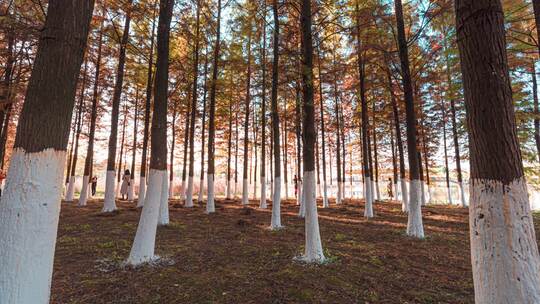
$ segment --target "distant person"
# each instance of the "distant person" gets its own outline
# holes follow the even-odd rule
[[[297,176],[298,175],[294,175],[293,181],[294,183],[295,198],[297,197],[298,191],[298,184],[299,180]]]
[[[121,193],[121,199],[124,200],[127,198],[128,188],[130,185],[131,181],[131,177],[130,170],[128,169],[126,169],[123,176],[122,181],[120,193]]]
[[[393,191],[393,186],[392,179],[390,178],[388,179],[387,190],[388,196],[392,199],[394,198]]]
[[[95,196],[97,187],[97,177],[95,176],[93,176],[91,182],[91,188],[92,188],[91,190],[92,196]]]

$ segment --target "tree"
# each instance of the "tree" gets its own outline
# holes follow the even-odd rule
[[[471,255],[476,303],[540,303],[540,261],[524,175],[520,149],[518,143],[506,49],[505,29],[501,2],[484,0],[459,0],[455,2],[457,38],[460,55],[468,123],[469,127],[471,175],[470,206],[469,216],[471,244]]]
[[[416,118],[414,100],[410,69],[409,65],[408,48],[405,33],[402,4],[402,0],[395,0],[395,11],[398,34],[398,45],[401,68],[401,73],[406,109],[407,143],[409,166],[410,183],[409,202],[409,211],[407,229],[407,235],[419,238],[424,238],[420,200],[420,188],[421,186],[419,168],[420,164],[418,156],[418,152],[416,134]]]
[[[100,26],[98,36],[98,43],[97,56],[95,64],[95,73],[93,89],[93,93],[91,105],[90,124],[87,149],[83,177],[83,181],[78,203],[79,206],[85,206],[88,198],[91,193],[88,191],[88,187],[90,179],[93,159],[95,139],[95,134],[97,115],[97,111],[99,95],[99,87],[101,68],[103,40],[103,27],[106,10],[105,5],[102,8],[102,14],[100,22]]]
[[[0,303],[49,303],[53,262],[60,209],[60,202],[69,133],[76,93],[77,81],[84,55],[94,1],[79,0],[77,1],[49,1],[46,21],[40,35],[37,53],[19,121],[15,143],[5,190],[0,202],[0,263],[2,270],[0,277]]]
[[[112,103],[111,130],[109,139],[108,156],[105,193],[104,205],[102,211],[103,212],[111,212],[117,209],[115,201],[115,166],[119,113],[120,101],[123,87],[124,71],[126,56],[126,48],[129,41],[129,34],[131,18],[131,5],[133,0],[129,0],[127,4],[126,14],[123,33],[120,43],[117,71]],[[119,170],[121,171],[121,166],[119,166]]]
[[[273,178],[271,228],[275,230],[282,228],[281,219],[281,170],[280,143],[279,126],[280,122],[278,110],[278,100],[279,68],[279,15],[278,11],[279,9],[277,0],[273,0],[272,6],[274,23],[273,38],[273,52],[272,75],[271,100],[272,143],[274,179]]]
[[[216,101],[216,89],[218,74],[218,68],[220,52],[220,44],[221,8],[221,0],[218,0],[218,8],[216,32],[216,37],[214,49],[213,66],[210,93],[209,125],[208,142],[208,158],[207,181],[207,198],[206,213],[215,213],[214,190],[215,160],[214,161],[215,153],[215,123]]]
[[[304,166],[303,187],[304,202],[306,211],[305,224],[305,251],[303,259],[308,262],[321,262],[325,259],[322,247],[319,229],[316,200],[315,157],[315,143],[316,131],[315,133],[313,78],[313,64],[312,23],[311,0],[301,0],[300,16],[302,40],[302,65],[301,69],[302,73],[303,109],[303,162]]]
[[[200,19],[200,0],[197,0],[196,24],[195,45],[194,53],[193,74],[192,95],[191,106],[191,110],[189,134],[189,146],[190,150],[189,159],[188,187],[186,193],[186,198],[185,207],[193,207],[193,189],[194,167],[195,158],[194,157],[195,152],[194,149],[195,123],[196,113],[197,109],[198,87],[199,61],[199,53]]]
[[[141,214],[139,223],[135,237],[128,260],[129,264],[136,265],[154,260],[155,241],[158,218],[162,218],[165,207],[168,212],[168,205],[166,201],[168,199],[167,166],[167,112],[168,84],[169,74],[168,70],[169,62],[169,42],[170,26],[174,4],[174,0],[160,0],[160,4],[157,39],[157,54],[152,123],[151,152],[148,192]]]
[[[266,190],[267,186],[266,173],[266,143],[267,139],[266,134],[267,122],[266,95],[266,41],[266,1],[264,1],[262,7],[263,12],[262,23],[262,32],[261,36],[262,44],[260,52],[261,54],[262,79],[261,114],[261,168],[260,175],[261,191],[259,208],[263,209],[267,209],[267,201]]]
[[[155,19],[157,0],[155,0],[153,7],[152,20],[152,25],[150,41],[150,49],[148,59],[147,81],[146,86],[144,119],[143,138],[143,143],[141,155],[141,162],[139,186],[139,191],[137,207],[143,207],[146,196],[146,185],[147,181],[146,176],[148,143],[149,139],[151,110],[151,104],[153,84],[153,69],[154,47]]]
[[[248,187],[248,155],[249,137],[248,139],[250,108],[251,98],[250,94],[251,86],[251,39],[252,33],[251,24],[251,20],[248,16],[249,21],[248,26],[247,56],[246,86],[245,107],[244,134],[244,146],[243,169],[243,176],[242,199],[242,205],[247,206],[249,202]]]

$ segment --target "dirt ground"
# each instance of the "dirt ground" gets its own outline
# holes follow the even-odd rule
[[[203,205],[184,209],[179,201],[170,201],[170,225],[158,228],[155,253],[164,258],[159,263],[136,268],[125,267],[121,264],[128,256],[138,223],[140,212],[133,203],[119,202],[119,212],[106,215],[100,213],[102,201],[89,202],[89,206],[81,208],[71,203],[63,203],[57,242],[52,289],[52,303],[473,303],[473,286],[470,262],[467,209],[447,206],[423,207],[423,216],[427,239],[423,240],[411,239],[404,234],[407,218],[397,203],[379,202],[375,204],[375,218],[370,220],[363,219],[363,203],[347,200],[344,205],[337,206],[331,202],[331,209],[318,208],[323,246],[329,261],[326,265],[305,265],[293,260],[303,251],[304,235],[304,220],[297,217],[298,208],[292,201],[283,203],[282,222],[286,227],[279,231],[268,230],[272,209],[260,210],[256,201],[252,201],[249,208],[242,208],[239,201],[217,200],[216,214],[207,215]]]

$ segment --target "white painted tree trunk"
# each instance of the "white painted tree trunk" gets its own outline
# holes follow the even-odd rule
[[[159,213],[158,225],[163,226],[168,225],[169,223],[169,209],[168,198],[169,200],[168,192],[169,186],[168,181],[166,177],[167,176],[167,172],[165,169],[165,173],[161,186],[160,208]]]
[[[420,180],[412,180],[410,184],[409,211],[407,227],[407,235],[418,238],[424,238],[424,232],[422,220],[421,205],[421,184],[422,184]]]
[[[262,175],[264,176],[261,176],[261,188],[260,203],[259,208],[263,209],[267,209],[267,205],[266,188],[266,176]]]
[[[303,178],[303,192],[305,197],[304,201],[305,209],[305,252],[302,258],[305,261],[309,263],[320,263],[324,261],[325,257],[323,252],[321,239],[320,235],[318,217],[316,200],[315,199],[315,171],[305,171]]]
[[[234,198],[237,198],[238,196],[238,187],[239,189],[238,185],[239,186],[237,182],[235,180],[234,188],[235,186],[234,191]]]
[[[194,206],[193,199],[193,176],[188,176],[188,185],[186,193],[185,207],[189,207],[190,208]]]
[[[204,191],[204,178],[200,178],[199,186],[198,201],[198,202],[202,202],[203,201]],[[203,174],[202,172],[201,174]]]
[[[475,303],[480,304],[503,303],[540,303],[540,260],[532,216],[530,209],[526,183],[524,178],[519,178],[505,186],[500,181],[488,180],[472,180],[471,184],[469,217],[471,249],[471,258],[474,281]]]
[[[134,200],[134,184],[135,180],[131,178],[128,186],[128,190],[127,197],[129,202],[133,202]]]
[[[232,189],[232,184],[230,179],[227,179],[226,190],[226,198],[227,200],[231,200],[232,198],[232,191],[231,187]]]
[[[185,180],[183,179],[181,184],[180,193],[180,200],[183,201],[185,200]]]
[[[102,209],[102,212],[112,212],[116,210],[117,209],[115,201],[115,171],[106,171],[106,183],[105,192],[104,205]],[[120,184],[119,187],[117,188],[120,188]]]
[[[303,184],[300,180],[298,183],[297,206],[298,204],[299,206],[299,211],[298,216],[302,218],[304,218],[306,213],[305,202],[303,198]]]
[[[370,177],[365,177],[365,204],[364,217],[368,218],[372,218],[374,216],[373,207],[373,182],[372,182]]]
[[[75,176],[70,176],[68,184],[66,190],[65,201],[68,202],[73,202],[74,196],[74,192]]]
[[[248,195],[249,195],[248,183],[248,179],[246,178],[247,179],[243,179],[242,196],[242,205],[247,206],[249,203],[249,199]]]
[[[252,199],[255,200],[256,200],[257,196],[257,184],[259,183],[255,182],[253,184],[253,188]]]
[[[142,208],[144,204],[146,195],[146,176],[140,176],[139,185],[139,192],[138,197],[137,208]]]
[[[23,149],[17,148],[12,153],[5,190],[0,201],[0,303],[44,304],[49,302],[53,263],[60,208],[66,152],[49,149],[35,153],[26,153]]]
[[[394,197],[392,199],[398,200],[398,195],[399,191],[398,193],[399,190],[398,183],[394,181],[393,185],[394,191]]]
[[[326,181],[323,181],[323,203],[322,207],[324,208],[328,208],[329,207],[328,194],[328,190]]]
[[[280,229],[283,227],[281,223],[281,213],[280,209],[281,197],[281,177],[276,177],[278,178],[274,178],[273,187],[272,207],[271,226],[270,228],[273,230]]]
[[[338,204],[338,205],[342,203],[342,182],[338,182],[337,187],[337,193],[336,200],[336,204]]]
[[[449,187],[447,187],[447,192],[448,202],[451,206],[453,203],[451,192],[451,188]]]
[[[160,211],[161,199],[163,187],[163,180],[167,180],[167,170],[161,170],[149,169],[148,186],[148,190],[140,218],[135,237],[127,263],[133,265],[137,265],[148,262],[155,258],[154,254],[155,246],[155,241],[159,215]]]
[[[432,195],[431,192],[431,188],[429,184],[426,184],[426,190],[427,188],[426,197],[426,205],[430,204]]]
[[[464,183],[460,182],[458,184],[461,196],[461,203],[462,207],[466,207],[467,205],[466,201],[466,197],[464,189],[463,184]]]
[[[207,174],[207,197],[206,212],[209,213],[214,213],[215,211],[214,192],[214,175],[212,174]]]
[[[83,176],[83,181],[78,203],[78,206],[86,206],[89,194],[88,193],[92,191],[89,191],[89,176]]]
[[[322,190],[320,182],[318,183],[317,184],[317,199],[322,197]]]
[[[401,185],[402,203],[402,211],[405,212],[409,212],[409,197],[407,185],[407,181],[405,179],[401,179]]]

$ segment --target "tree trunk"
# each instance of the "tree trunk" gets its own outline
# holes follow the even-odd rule
[[[304,168],[303,189],[304,201],[306,210],[305,229],[306,244],[305,245],[305,253],[303,259],[308,262],[321,262],[325,259],[322,247],[318,221],[317,208],[315,197],[315,156],[314,152],[315,140],[314,104],[313,79],[313,56],[312,33],[312,23],[311,0],[302,0],[300,12],[302,40],[302,52],[303,56],[302,68],[303,94],[303,137],[304,141],[303,150],[303,160]]]
[[[215,149],[214,145],[215,141],[215,120],[216,98],[216,89],[218,73],[218,69],[220,49],[220,38],[221,16],[221,0],[218,0],[218,10],[216,30],[216,37],[214,50],[212,78],[211,84],[210,95],[209,127],[208,150],[208,166],[207,177],[208,189],[207,187],[208,194],[206,210],[207,213],[211,213],[215,212],[214,191],[214,186],[215,164],[214,166]]]
[[[274,230],[282,228],[281,219],[281,174],[280,143],[278,102],[279,66],[279,27],[278,2],[277,0],[273,0],[272,5],[274,25],[273,38],[273,52],[272,75],[271,100],[272,128],[272,143],[274,179],[273,182],[271,228]]]
[[[248,185],[248,165],[249,129],[249,121],[250,111],[251,95],[250,96],[251,81],[251,24],[249,24],[249,29],[247,47],[247,62],[246,85],[245,110],[244,131],[244,139],[243,172],[242,202],[242,206],[247,206],[249,202],[248,192],[249,194]]]
[[[232,115],[233,111],[231,97],[229,100],[229,122],[228,129],[227,152],[227,174],[226,195],[226,199],[229,200],[232,198],[231,187],[232,189],[231,181],[232,177],[231,173],[231,169],[232,147],[232,128],[233,122]]]
[[[67,165],[71,167],[68,185],[65,198],[66,202],[72,202],[74,197],[75,172],[76,172],[78,154],[79,142],[81,131],[82,125],[83,107],[84,103],[85,91],[87,79],[87,60],[85,60],[83,76],[77,109],[76,127],[75,134],[75,140],[73,150],[73,155],[71,159],[71,164],[69,161]]]
[[[191,105],[190,130],[189,139],[189,146],[190,150],[189,159],[188,186],[186,193],[186,197],[185,206],[189,207],[193,206],[193,188],[195,153],[194,148],[195,127],[195,123],[197,108],[198,89],[199,59],[199,47],[200,25],[200,5],[199,0],[197,0],[196,31],[195,41],[194,60],[193,67],[194,75],[193,82],[192,86],[193,86]]]
[[[173,191],[174,183],[174,161],[176,141],[176,122],[178,114],[178,101],[179,100],[175,99],[173,109],[172,121],[171,126],[171,149],[169,155],[169,188],[168,195],[171,199],[174,195]]]
[[[182,178],[180,192],[180,200],[185,200],[186,196],[186,189],[185,185],[187,172],[188,154],[189,145],[190,129],[191,126],[190,121],[191,109],[188,107],[186,108],[185,119],[184,135],[183,142],[183,149],[182,172]],[[192,100],[191,86],[188,90],[188,100]],[[191,206],[185,205],[187,208]],[[173,194],[171,192],[171,197]],[[171,183],[171,187],[173,186]]]
[[[409,64],[407,40],[406,41],[402,4],[402,0],[395,0],[396,24],[397,22],[399,55],[401,64],[401,73],[405,98],[406,110],[407,141],[410,181],[409,206],[409,210],[407,230],[407,235],[419,238],[424,238],[420,200],[420,187],[419,164],[416,134],[416,118],[414,100]]]
[[[451,206],[452,200],[450,184],[449,168],[448,161],[447,147],[446,122],[446,111],[444,101],[442,101],[441,104],[442,115],[443,125],[443,139],[444,151],[445,169],[445,173],[446,183],[448,202]]]
[[[531,211],[530,208],[516,128],[513,100],[506,51],[504,16],[501,1],[473,0],[456,0],[456,18],[457,40],[460,54],[467,119],[469,130],[471,181],[469,217],[471,248],[471,259],[476,303],[540,303],[540,261]]]
[[[153,69],[154,47],[155,19],[156,12],[155,8],[156,6],[157,0],[155,0],[153,8],[152,23],[152,29],[151,36],[149,57],[147,75],[146,97],[145,104],[145,112],[143,136],[143,142],[141,158],[141,163],[139,187],[139,193],[138,198],[137,207],[142,207],[144,203],[146,195],[146,178],[147,156],[150,126],[151,107],[151,103],[153,83]]]
[[[97,116],[97,110],[99,94],[99,84],[100,80],[101,64],[103,40],[104,23],[102,19],[100,24],[98,42],[97,58],[95,64],[95,75],[93,89],[93,94],[91,106],[90,124],[86,157],[83,177],[83,181],[78,204],[80,206],[86,206],[87,200],[91,192],[89,191],[88,187],[91,176],[94,150],[95,133]],[[106,8],[103,6],[103,17],[106,13]]]
[[[342,204],[342,175],[341,168],[342,170],[341,161],[341,146],[340,131],[341,127],[340,126],[339,105],[340,101],[339,100],[337,80],[337,71],[334,71],[333,87],[334,91],[335,114],[336,116],[335,124],[336,132],[336,154],[337,176],[337,187],[336,204]],[[337,65],[335,51],[333,51],[333,59],[334,67]]]
[[[104,204],[102,212],[111,212],[117,209],[115,201],[115,184],[114,177],[118,127],[119,115],[119,108],[123,85],[124,71],[126,56],[126,48],[129,41],[129,35],[131,16],[131,10],[132,0],[128,0],[123,34],[120,43],[118,63],[116,77],[116,81],[114,89],[112,103],[111,126],[111,132],[109,138],[107,167]]]
[[[134,200],[134,191],[135,171],[135,167],[137,147],[138,118],[139,112],[139,88],[136,84],[136,89],[134,105],[135,110],[134,117],[133,133],[132,152],[131,168],[130,175],[130,181],[128,187],[128,201],[131,202]]]
[[[400,184],[402,201],[402,212],[408,212],[408,194],[406,181],[405,166],[403,144],[401,135],[400,122],[398,108],[395,94],[393,89],[392,78],[388,56],[389,55],[385,54],[385,58],[387,69],[387,79],[388,89],[390,93],[391,97],[392,111],[397,145],[397,149],[399,161],[399,180],[398,184]],[[398,195],[396,192],[396,198]]]
[[[148,191],[131,251],[127,263],[134,265],[138,265],[154,259],[155,241],[158,219],[160,224],[167,224],[168,220],[167,145],[167,113],[169,53],[169,36],[174,0],[160,0],[160,7],[157,40],[157,55],[154,94],[154,103],[151,128],[151,154]]]
[[[362,161],[364,180],[364,194],[365,204],[364,217],[370,218],[374,216],[373,209],[373,196],[371,182],[372,184],[369,164],[368,143],[368,109],[366,97],[365,80],[365,63],[362,48],[362,41],[360,35],[360,21],[358,4],[355,8],[357,17],[356,21],[358,50],[357,48],[358,65],[360,84],[361,120],[362,154]]]
[[[317,47],[318,63],[319,92],[320,98],[320,117],[321,139],[321,143],[322,161],[323,183],[323,208],[329,207],[328,200],[327,180],[326,175],[327,175],[326,166],[326,150],[325,135],[324,112],[324,98],[322,86],[323,84],[322,73],[320,47],[321,46]]]
[[[267,209],[267,204],[266,187],[267,189],[266,180],[266,130],[267,126],[266,121],[267,117],[266,116],[267,109],[266,108],[266,44],[266,2],[263,8],[262,29],[262,36],[261,38],[263,43],[260,51],[262,55],[261,57],[262,77],[261,116],[261,166],[260,175],[261,191],[259,208],[263,209]]]
[[[204,75],[204,80],[203,107],[201,127],[201,159],[200,180],[198,198],[199,203],[202,203],[204,191],[204,160],[205,148],[205,144],[206,112],[207,90],[207,85],[208,63],[208,48],[206,48],[205,56]]]
[[[36,56],[20,116],[5,190],[0,202],[0,297],[0,303],[49,303],[53,262],[60,209],[60,203],[69,134],[73,111],[78,77],[83,59],[93,9],[94,1],[50,1],[44,26],[41,30]]]

